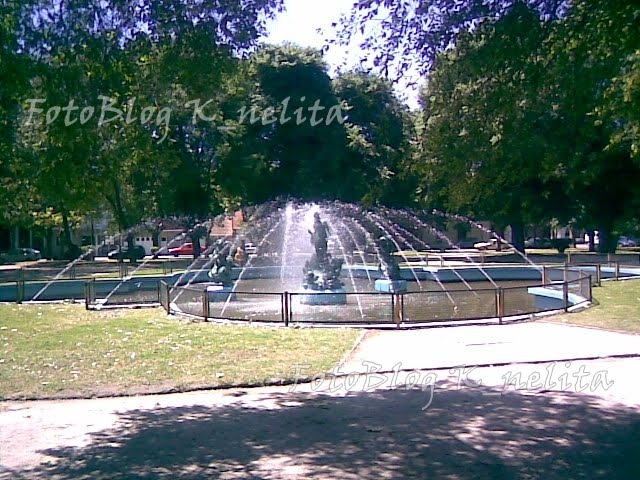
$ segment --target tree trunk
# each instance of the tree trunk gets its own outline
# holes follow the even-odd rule
[[[161,231],[160,227],[154,227],[154,228],[152,232],[152,243],[153,247],[159,248],[160,246],[160,237]]]
[[[617,240],[613,234],[611,226],[606,225],[600,227],[599,232],[599,238],[598,253],[615,253],[617,245]]]
[[[500,228],[493,228],[494,232],[495,232],[494,237],[497,240],[496,249],[498,252],[502,251],[503,246],[501,241],[500,238],[504,238],[504,229]]]
[[[524,245],[524,226],[520,223],[511,223],[512,237],[512,244],[519,252],[524,253],[525,250]]]
[[[124,232],[130,228],[126,213],[122,204],[121,189],[119,183],[117,179],[113,179],[112,183],[114,196],[111,198],[107,198],[107,199],[114,209],[114,212],[121,232]]]
[[[68,213],[65,208],[62,208],[61,211],[63,223],[63,236],[64,248],[63,257],[67,260],[74,260],[80,256],[81,252],[80,248],[73,243],[71,229],[68,217]]]
[[[45,250],[45,254],[47,258],[53,259],[54,255],[54,240],[53,242],[54,234],[54,230],[51,228],[45,228],[45,237],[44,242]]]
[[[595,231],[593,230],[588,230],[587,234],[589,239],[588,246],[588,251],[591,252],[595,252]]]
[[[201,254],[201,249],[200,242],[201,234],[198,228],[196,228],[192,234],[190,236],[193,246],[193,256],[194,260],[199,258]]]
[[[63,233],[64,245],[66,249],[70,248],[72,244],[70,224],[69,222],[68,215],[65,209],[63,209],[62,212],[63,229]]]

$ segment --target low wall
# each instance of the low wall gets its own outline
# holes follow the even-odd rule
[[[528,292],[535,297],[535,307],[544,310],[559,310],[565,308],[564,301],[564,292],[561,290],[543,287],[529,287]],[[573,293],[568,293],[567,296],[569,306],[576,306],[588,302],[589,299]]]

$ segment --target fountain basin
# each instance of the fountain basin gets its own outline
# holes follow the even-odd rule
[[[564,300],[564,294],[562,290],[544,287],[530,287],[527,292],[535,297],[535,304],[536,308],[542,311],[551,310],[559,310],[565,307]],[[574,293],[569,292],[567,295],[568,306],[577,305],[584,302],[586,299]]]
[[[228,287],[221,284],[217,285],[209,285],[206,289],[207,295],[209,302],[225,302],[229,300],[229,299],[233,300],[234,295],[232,287]]]
[[[304,290],[300,292],[300,303],[306,305],[347,305],[347,296],[346,291],[343,287],[339,289],[325,290]]]
[[[384,293],[402,293],[407,292],[408,288],[406,280],[397,280],[379,279],[375,281],[374,287],[376,291]]]

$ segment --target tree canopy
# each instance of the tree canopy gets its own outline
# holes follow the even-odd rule
[[[571,2],[536,0],[419,0],[404,2],[362,0],[339,22],[333,42],[357,42],[374,53],[369,65],[373,72],[396,79],[415,62],[427,79],[421,94],[421,141],[411,168],[419,180],[419,196],[422,204],[489,220],[500,229],[510,224],[517,247],[523,248],[522,226],[554,221],[600,231],[601,250],[615,249],[616,233],[638,224],[639,177],[638,154],[638,50],[640,46],[637,30],[640,8],[634,0],[616,2],[576,0]]]
[[[283,0],[157,0],[4,0],[0,5],[0,223],[7,225],[64,227],[68,239],[71,218],[108,210],[121,231],[153,218],[175,215],[201,218],[239,205],[290,196],[306,200],[333,199],[374,204],[436,208],[492,222],[498,230],[511,226],[516,246],[522,248],[525,226],[557,222],[600,232],[602,250],[613,250],[616,236],[640,226],[640,38],[636,31],[640,14],[637,1],[575,0],[359,0],[348,15],[336,22],[332,42],[358,42],[364,49],[361,67],[331,77],[321,51],[292,45],[260,45],[267,21],[283,9]],[[414,66],[424,75],[419,110],[411,112],[396,96],[393,82]]]

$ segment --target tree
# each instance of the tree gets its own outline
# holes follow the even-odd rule
[[[640,195],[637,186],[640,181],[640,166],[634,154],[634,113],[628,113],[640,108],[638,97],[633,95],[633,55],[640,47],[640,39],[637,34],[637,1],[616,1],[575,1],[566,18],[556,24],[549,38],[548,87],[549,102],[560,120],[556,129],[566,140],[561,146],[564,159],[560,166],[566,173],[566,185],[578,207],[577,222],[589,230],[598,230],[600,239],[599,249],[603,252],[615,251],[618,233],[630,221],[638,218],[636,213]]]
[[[373,68],[386,75],[404,72],[414,60],[430,80],[422,100],[426,112],[426,139],[415,171],[423,178],[421,195],[431,203],[494,218],[498,225],[516,221],[517,212],[525,212],[522,222],[571,221],[590,230],[600,230],[601,251],[615,250],[616,234],[627,225],[637,223],[638,188],[638,68],[637,1],[475,0],[420,0],[404,2],[369,0],[356,3],[350,15],[340,20],[334,42],[349,42],[361,37],[361,46],[373,50]],[[518,24],[514,12],[525,12]]]
[[[233,55],[242,55],[254,46],[267,20],[282,7],[282,0],[260,0],[247,4],[241,0],[221,0],[213,5],[209,2],[169,0],[159,2],[132,0],[95,2],[88,0],[28,0],[14,5],[14,22],[4,22],[15,41],[10,44],[9,54],[39,65],[39,71],[21,79],[23,84],[34,87],[30,95],[46,95],[50,106],[65,106],[72,98],[79,107],[92,107],[98,117],[105,101],[124,112],[123,116],[98,125],[95,117],[92,122],[66,125],[61,121],[50,123],[42,115],[36,128],[28,129],[22,118],[22,140],[8,144],[25,146],[28,156],[13,155],[12,181],[27,193],[21,203],[27,208],[34,206],[25,197],[37,198],[39,208],[67,212],[107,205],[112,211],[121,230],[126,230],[143,218],[178,213],[205,213],[217,209],[212,174],[217,147],[222,143],[214,126],[192,121],[194,108],[187,105],[189,100],[215,98],[224,76],[230,74],[237,62]],[[164,107],[176,115],[162,123],[140,120],[142,106],[155,107],[157,111]]]
[[[555,161],[554,146],[550,144],[552,119],[539,95],[543,85],[543,69],[539,53],[546,35],[546,28],[533,10],[523,4],[516,4],[511,11],[499,20],[480,24],[476,31],[460,35],[455,48],[440,55],[423,93],[422,102],[425,114],[421,162],[414,168],[423,179],[424,200],[427,204],[444,206],[453,212],[464,213],[492,221],[501,231],[508,225],[512,228],[514,245],[520,250],[524,249],[523,227],[528,223],[566,215],[563,189],[554,172]]]
[[[25,221],[28,217],[28,213],[22,207],[28,200],[28,193],[23,186],[14,181],[16,175],[23,170],[20,162],[23,153],[19,149],[16,141],[19,122],[18,118],[21,106],[21,98],[28,89],[28,81],[33,65],[31,61],[23,55],[19,55],[19,45],[17,36],[19,17],[19,6],[17,2],[1,2],[0,7],[0,224],[9,224],[18,219]]]
[[[334,82],[334,87],[336,94],[348,109],[348,118],[345,124],[348,139],[346,163],[349,169],[344,173],[350,177],[350,190],[344,200],[362,201],[366,204],[380,203],[392,206],[403,206],[411,202],[413,182],[406,175],[407,171],[405,163],[411,152],[411,118],[407,107],[395,96],[391,82],[361,71],[340,74]]]
[[[350,13],[344,16],[334,25],[336,29],[329,43],[348,44],[356,40],[367,55],[361,60],[383,75],[398,78],[411,66],[415,64],[424,76],[430,71],[438,55],[457,41],[459,35],[472,30],[486,21],[494,21],[504,16],[516,6],[524,4],[537,13],[542,20],[553,20],[558,18],[566,11],[567,2],[563,0],[412,0],[406,1],[384,0],[361,0],[355,2]]]
[[[263,47],[251,56],[245,71],[248,83],[238,89],[240,100],[231,103],[241,107],[235,113],[238,118],[238,130],[232,133],[231,150],[216,172],[216,177],[226,195],[240,197],[249,202],[257,202],[280,196],[291,195],[302,199],[341,198],[349,188],[345,176],[348,169],[344,157],[346,138],[343,126],[345,114],[333,90],[327,67],[318,51],[289,45]]]

